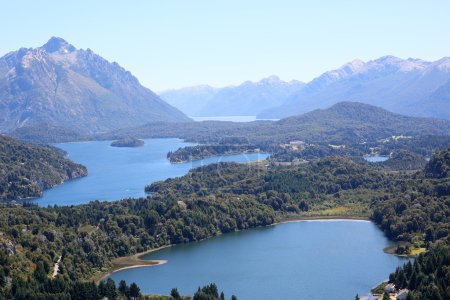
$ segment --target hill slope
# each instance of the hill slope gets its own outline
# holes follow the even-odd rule
[[[43,190],[59,184],[63,181],[88,175],[85,167],[62,157],[59,153],[48,147],[38,146],[21,142],[11,138],[0,135],[0,199],[16,199],[40,196]]]
[[[408,115],[433,117],[450,119],[450,97],[448,85],[450,80],[450,58],[446,58],[433,62],[429,62],[417,59],[402,59],[391,56],[386,56],[372,61],[366,62],[355,60],[335,70],[327,72],[310,82],[300,91],[292,96],[280,107],[262,112],[260,117],[279,118],[310,111],[319,108],[325,108],[342,101],[356,101],[379,106],[394,112]]]
[[[246,143],[255,144],[261,147],[296,140],[302,140],[308,143],[359,143],[365,140],[376,140],[394,136],[404,135],[411,136],[438,135],[446,136],[450,135],[450,121],[437,119],[402,116],[371,105],[353,102],[341,102],[327,109],[320,109],[300,115],[283,119],[277,122],[259,121],[244,123],[222,122],[192,122],[188,124],[171,123],[161,123],[147,124],[142,126],[114,131],[109,133],[96,136],[101,139],[117,139],[123,137],[132,136],[140,138],[161,137],[173,137],[182,138],[192,142],[209,143],[215,143],[223,141],[229,138],[235,138],[236,143],[242,140]]]
[[[0,131],[10,131],[25,125],[36,124],[47,124],[68,127],[85,132],[93,132],[132,126],[155,121],[185,121],[189,120],[184,114],[166,103],[150,90],[142,86],[134,76],[116,63],[110,63],[89,49],[85,50],[76,48],[60,38],[51,38],[44,46],[33,49],[22,48],[17,51],[11,52],[0,58]]]
[[[274,75],[256,82],[247,81],[237,86],[232,86],[221,88],[214,88],[207,86],[200,86],[168,91],[161,93],[161,97],[169,103],[191,116],[251,116],[256,115],[262,111],[271,107],[278,106],[285,102],[291,95],[301,90],[304,84],[298,81],[284,82]]]

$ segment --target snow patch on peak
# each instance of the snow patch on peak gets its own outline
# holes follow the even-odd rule
[[[266,78],[261,79],[257,84],[261,85],[272,84],[276,84],[281,82],[280,78],[279,77],[275,75],[272,75]]]
[[[58,52],[61,54],[65,54],[70,53],[76,50],[76,48],[63,39],[58,37],[52,37],[46,44],[41,47],[42,49],[48,53],[53,53]]]
[[[435,65],[438,70],[443,71],[449,71],[450,69],[450,57],[445,57],[439,60],[432,64]]]

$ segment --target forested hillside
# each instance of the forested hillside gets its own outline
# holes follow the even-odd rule
[[[427,118],[408,117],[392,113],[383,109],[365,104],[354,102],[343,102],[323,110],[319,110],[274,122],[266,121],[260,121],[245,123],[223,122],[214,121],[192,122],[184,124],[171,123],[155,123],[133,128],[119,130],[96,136],[96,138],[107,139],[117,139],[123,137],[132,136],[140,138],[161,137],[175,137],[184,139],[188,141],[204,143],[219,143],[223,137],[237,137],[242,138],[248,143],[262,146],[288,142],[294,140],[301,140],[311,143],[358,143],[367,140],[383,139],[392,136],[414,136],[439,135],[446,136],[450,135],[450,121]]]
[[[14,272],[0,271],[3,295],[13,298],[47,297],[45,293],[56,293],[61,282],[69,282],[88,279],[112,266],[111,259],[166,245],[201,240],[218,234],[260,226],[266,226],[285,219],[308,217],[355,217],[372,218],[391,239],[409,244],[413,248],[418,247],[432,249],[439,244],[449,244],[450,193],[448,186],[449,177],[435,176],[448,165],[448,150],[434,156],[424,170],[411,174],[390,171],[360,160],[346,157],[329,157],[300,166],[284,168],[268,167],[262,164],[248,164],[226,163],[209,165],[195,169],[185,176],[152,184],[146,189],[154,194],[148,198],[123,200],[116,202],[94,202],[81,206],[40,208],[33,206],[4,205],[0,212],[0,225],[3,259],[14,263]],[[60,268],[56,280],[36,280],[38,275],[44,278],[50,277],[52,266],[61,256]],[[429,277],[423,286],[439,285],[435,277]],[[438,267],[448,271],[448,261],[437,260]],[[437,289],[443,300],[447,295],[447,290]],[[29,284],[17,278],[30,278]]]
[[[0,199],[17,199],[33,197],[37,197],[42,194],[43,190],[50,188],[61,183],[66,180],[88,175],[85,167],[72,162],[61,155],[60,151],[48,146],[41,146],[33,145],[18,141],[11,138],[0,135],[0,168],[1,172],[0,183]]]

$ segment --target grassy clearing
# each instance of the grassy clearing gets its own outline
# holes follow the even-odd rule
[[[90,225],[83,225],[78,228],[78,232],[81,233],[85,233],[90,234],[96,231],[97,229],[97,227]]]
[[[419,256],[420,254],[425,252],[427,251],[426,248],[421,247],[419,248],[412,248],[411,251],[410,256],[415,257]]]

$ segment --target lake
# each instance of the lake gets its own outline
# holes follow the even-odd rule
[[[389,156],[364,156],[364,159],[369,162],[375,162],[373,163],[379,162],[383,162],[389,159]]]
[[[196,117],[190,116],[193,120],[198,122],[205,121],[221,121],[238,122],[242,122],[265,121],[277,121],[280,119],[259,119],[255,116],[226,116],[200,117]]]
[[[251,299],[284,299],[331,300],[354,299],[356,294],[367,295],[371,288],[387,278],[396,267],[402,265],[406,260],[384,253],[383,249],[391,245],[384,235],[373,223],[366,221],[332,220],[334,221],[318,221],[296,222],[226,234],[199,242],[174,246],[149,254],[144,258],[168,260],[167,264],[157,266],[128,269],[113,273],[111,278],[118,282],[123,279],[129,283],[136,282],[144,293],[169,294],[172,287],[177,287],[182,294],[191,295],[201,286],[215,282],[228,300],[234,293],[240,300]]]
[[[147,196],[143,187],[153,182],[173,177],[183,176],[192,168],[211,163],[232,161],[237,162],[247,162],[265,159],[269,154],[259,153],[241,154],[212,157],[201,160],[186,163],[172,164],[167,160],[166,156],[169,151],[174,151],[180,147],[195,145],[186,143],[179,139],[146,139],[143,147],[130,148],[110,147],[111,141],[98,141],[57,144],[53,145],[68,152],[68,158],[87,167],[89,175],[86,177],[68,181],[54,188],[45,191],[42,197],[25,201],[33,201],[41,206],[54,205],[74,205],[86,203],[93,200],[110,201],[131,197],[135,198]]]

